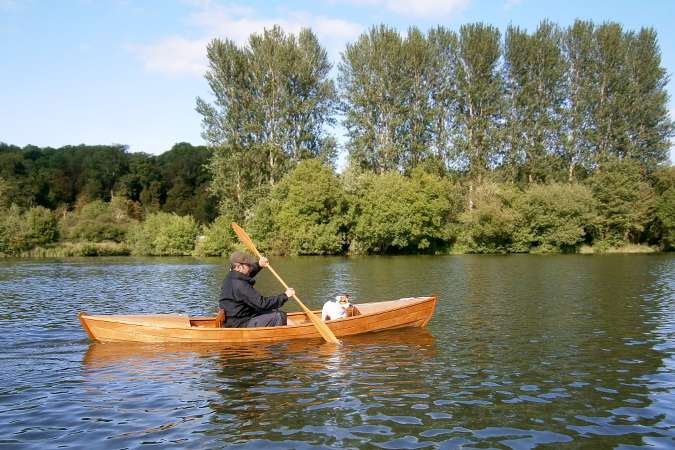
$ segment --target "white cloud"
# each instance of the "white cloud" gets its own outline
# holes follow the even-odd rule
[[[522,2],[522,0],[505,0],[505,1],[504,5],[505,9],[509,10],[521,4]]]
[[[243,46],[252,33],[258,33],[277,24],[289,33],[297,33],[303,28],[311,28],[328,51],[329,57],[335,62],[346,41],[355,39],[361,32],[363,27],[356,23],[340,19],[314,15],[303,11],[289,11],[266,17],[258,11],[249,7],[232,4],[216,4],[209,0],[185,0],[186,4],[192,5],[197,9],[189,18],[189,23],[201,30],[202,37],[194,39],[178,36],[169,37],[151,44],[135,45],[130,48],[142,61],[146,70],[155,71],[172,75],[203,75],[207,67],[206,44],[215,37],[230,39]]]
[[[472,0],[379,0],[352,0],[352,3],[359,5],[380,6],[399,15],[432,18],[451,15],[463,11]]]
[[[184,74],[201,76],[205,73],[207,66],[206,56],[205,56],[208,39],[198,39],[192,40],[177,36],[163,39],[153,44],[130,46],[130,50],[138,56],[142,61],[146,70],[150,71],[159,72],[171,75],[180,75]]]

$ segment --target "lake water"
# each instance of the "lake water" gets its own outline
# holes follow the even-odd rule
[[[439,297],[436,313],[426,330],[412,329],[347,338],[339,348],[316,341],[238,347],[112,344],[91,343],[77,321],[78,311],[103,314],[164,313],[214,314],[220,282],[227,272],[222,260],[144,259],[3,260],[0,269],[0,448],[300,448],[623,448],[675,448],[675,255],[522,256],[374,257],[352,258],[273,258],[273,266],[311,308],[341,292],[350,292],[355,303],[436,293]],[[260,274],[258,288],[269,295],[282,291],[268,272]]]

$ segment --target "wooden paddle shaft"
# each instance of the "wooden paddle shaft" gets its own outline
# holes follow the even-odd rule
[[[312,312],[304,304],[296,295],[293,295],[294,300],[298,303],[324,340],[330,343],[338,344],[340,342],[329,327],[325,324]],[[262,256],[258,251],[255,245],[245,231],[236,223],[232,223],[232,227],[235,232],[241,241],[260,259]],[[285,289],[289,289],[288,285],[283,280],[268,263],[267,267],[282,285]]]
[[[272,267],[272,266],[268,264],[267,268],[277,279],[282,285],[285,289],[289,289],[289,287],[284,281],[277,273]],[[313,315],[309,309],[294,293],[293,297],[298,303],[305,312]]]
[[[298,303],[312,323],[313,323],[320,335],[329,343],[338,344],[340,342],[334,334],[311,310],[294,294],[293,296],[294,300]],[[282,285],[285,289],[289,289],[288,285],[283,280],[276,272],[268,262],[267,267]]]

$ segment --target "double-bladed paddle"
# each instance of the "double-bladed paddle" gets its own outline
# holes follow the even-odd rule
[[[329,343],[337,344],[340,342],[328,326],[324,323],[310,310],[303,303],[296,295],[293,295],[294,300],[298,303],[324,340]],[[262,256],[258,251],[254,244],[246,232],[237,223],[232,223],[232,228],[242,243],[255,255],[260,259]],[[266,266],[282,285],[285,289],[289,289],[288,285],[283,280],[269,264]]]

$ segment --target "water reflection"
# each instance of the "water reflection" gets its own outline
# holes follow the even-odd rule
[[[211,393],[200,408],[208,407],[209,413],[171,421],[119,435],[118,439],[134,439],[164,434],[187,423],[208,418],[210,428],[207,435],[232,444],[242,443],[260,434],[275,440],[288,436],[308,433],[323,442],[337,444],[345,420],[363,425],[363,419],[354,415],[355,411],[366,416],[375,409],[374,418],[383,420],[383,397],[390,401],[413,396],[421,391],[415,378],[401,379],[399,370],[413,376],[423,362],[436,356],[436,339],[426,330],[413,329],[392,331],[345,338],[340,346],[327,345],[321,341],[294,341],[282,344],[229,347],[209,345],[166,345],[91,343],[83,358],[86,384],[97,389],[106,389],[104,397],[114,396],[110,389],[135,386],[134,392],[148,390],[140,385],[152,384],[156,393],[161,382],[179,398],[192,398],[196,392]],[[145,403],[144,394],[131,397],[140,409]],[[334,428],[331,439],[325,432]]]
[[[573,256],[345,258],[288,258],[275,263],[276,269],[295,284],[304,301],[316,308],[336,292],[349,291],[357,302],[438,292],[437,311],[427,330],[398,330],[347,338],[339,348],[314,341],[232,347],[195,345],[89,344],[75,317],[79,310],[101,313],[171,312],[201,314],[213,312],[218,286],[226,270],[221,261],[106,259],[58,262],[7,261],[0,264],[0,412],[0,446],[4,448],[40,446],[128,448],[146,445],[213,449],[238,444],[244,448],[487,448],[602,448],[646,446],[669,448],[675,435],[675,257],[669,256],[611,256],[606,258]],[[261,275],[260,289],[271,294],[279,289],[269,274]]]

